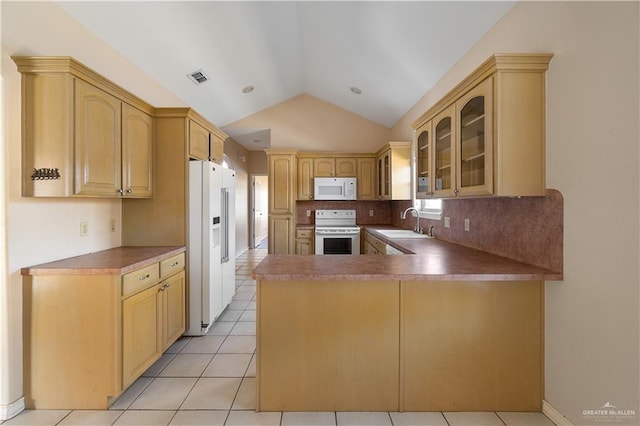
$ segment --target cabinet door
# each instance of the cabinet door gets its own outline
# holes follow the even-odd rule
[[[432,138],[431,127],[432,123],[428,122],[416,130],[415,152],[416,158],[416,198],[420,199],[429,198],[432,193],[431,185],[432,181],[431,170],[433,169],[432,160]]]
[[[269,214],[294,214],[294,197],[293,188],[295,176],[294,156],[289,154],[274,154],[269,156]]]
[[[162,299],[159,284],[148,289],[138,293],[122,301],[122,349],[123,353],[122,364],[122,383],[124,389],[135,380],[160,357],[163,349],[162,340]]]
[[[211,161],[216,162],[214,163],[222,164],[223,160],[224,150],[224,142],[221,140],[211,135],[210,150],[210,157]]]
[[[269,237],[269,254],[295,254],[294,221],[293,217],[289,215],[269,215],[269,229],[268,233]]]
[[[313,180],[314,176],[313,171],[313,158],[297,158],[297,200],[308,200],[313,199],[313,188],[314,190]]]
[[[163,300],[163,352],[180,337],[185,330],[185,272],[181,271],[180,273],[176,274],[164,281],[161,285]]]
[[[378,199],[386,200],[390,198],[390,192],[391,184],[390,180],[391,154],[390,150],[387,150],[377,158],[377,176],[378,180],[377,189]]]
[[[458,119],[458,136],[456,178],[459,195],[485,195],[493,193],[493,173],[492,100],[492,79],[488,78],[456,102],[456,115]]]
[[[194,159],[201,160],[209,160],[209,131],[190,119],[189,124],[189,156]]]
[[[357,158],[335,158],[335,176],[340,177],[357,177]]]
[[[296,254],[299,255],[310,255],[314,254],[313,245],[312,240],[308,239],[296,239]]]
[[[454,106],[452,105],[439,114],[432,120],[433,124],[434,140],[434,173],[433,192],[435,197],[450,197],[455,195],[455,175],[454,171],[455,165],[455,144],[454,142],[455,122]]]
[[[153,149],[152,118],[147,114],[135,108],[123,103],[122,109],[122,188],[126,197],[139,198],[148,198],[152,197],[153,165]]]
[[[359,158],[357,161],[358,172],[357,177],[357,198],[360,200],[371,200],[376,199],[376,158]]]
[[[118,99],[95,87],[76,78],[75,85],[75,176],[74,194],[81,195],[105,196],[112,197],[117,196],[121,190],[121,103]]]
[[[313,162],[314,162],[314,177],[335,177],[335,158],[315,158]]]

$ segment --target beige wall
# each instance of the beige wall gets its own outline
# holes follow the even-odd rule
[[[228,166],[236,171],[235,211],[236,251],[236,255],[243,253],[249,248],[249,182],[249,175],[250,171],[249,164],[249,151],[231,138],[227,138],[224,147],[224,153],[228,158],[231,164]]]
[[[268,173],[268,163],[267,156],[265,151],[249,151],[249,169],[251,174],[255,174],[259,175]]]
[[[303,151],[326,151],[375,152],[388,141],[389,129],[348,111],[309,95],[301,95],[256,113],[250,116],[225,126],[225,128],[269,128],[271,135],[271,148],[284,148],[297,149]]]
[[[594,424],[595,419],[583,415],[583,410],[598,409],[608,402],[622,409],[634,410],[640,415],[638,384],[639,378],[639,223],[639,84],[639,4],[635,2],[620,3],[608,2],[519,2],[456,64],[432,90],[394,126],[391,132],[391,139],[405,139],[411,135],[409,124],[493,52],[551,52],[555,54],[547,75],[547,186],[561,191],[564,197],[564,261],[565,281],[546,283],[546,354],[545,399],[577,425]],[[640,416],[625,423],[638,424]]]

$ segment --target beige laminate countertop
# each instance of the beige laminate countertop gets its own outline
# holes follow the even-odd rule
[[[21,269],[21,275],[121,275],[166,259],[180,253],[185,252],[186,248],[182,246],[154,246],[150,247],[119,247],[42,264]]]
[[[253,278],[259,280],[322,280],[326,281],[353,280],[400,280],[501,281],[550,280],[562,280],[562,274],[456,244],[436,239],[388,239],[374,229],[399,229],[388,226],[365,226],[362,231],[372,231],[375,236],[401,250],[413,254],[397,255],[361,255],[357,256],[329,255],[320,256],[268,255],[253,271]]]

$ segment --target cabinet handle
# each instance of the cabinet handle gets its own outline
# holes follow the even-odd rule
[[[458,192],[458,189],[454,189],[454,194],[458,194],[459,190]]]
[[[123,194],[123,190],[122,189],[118,189],[116,192],[121,195]]]
[[[124,192],[128,193],[132,193],[132,190],[129,188]]]
[[[139,280],[142,281],[147,279],[150,278],[150,274],[147,274],[147,275],[140,277]]]
[[[177,261],[173,263],[169,266],[171,267],[174,267],[178,265],[180,263]]]

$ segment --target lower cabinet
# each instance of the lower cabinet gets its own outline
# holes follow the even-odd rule
[[[314,231],[310,229],[296,229],[295,250],[295,254],[300,255],[312,255],[315,253],[314,240]]]
[[[69,275],[50,273],[24,276],[24,382],[25,404],[28,409],[105,409],[157,360],[167,348],[181,336],[185,329],[185,253],[180,253],[122,275],[96,269]]]

